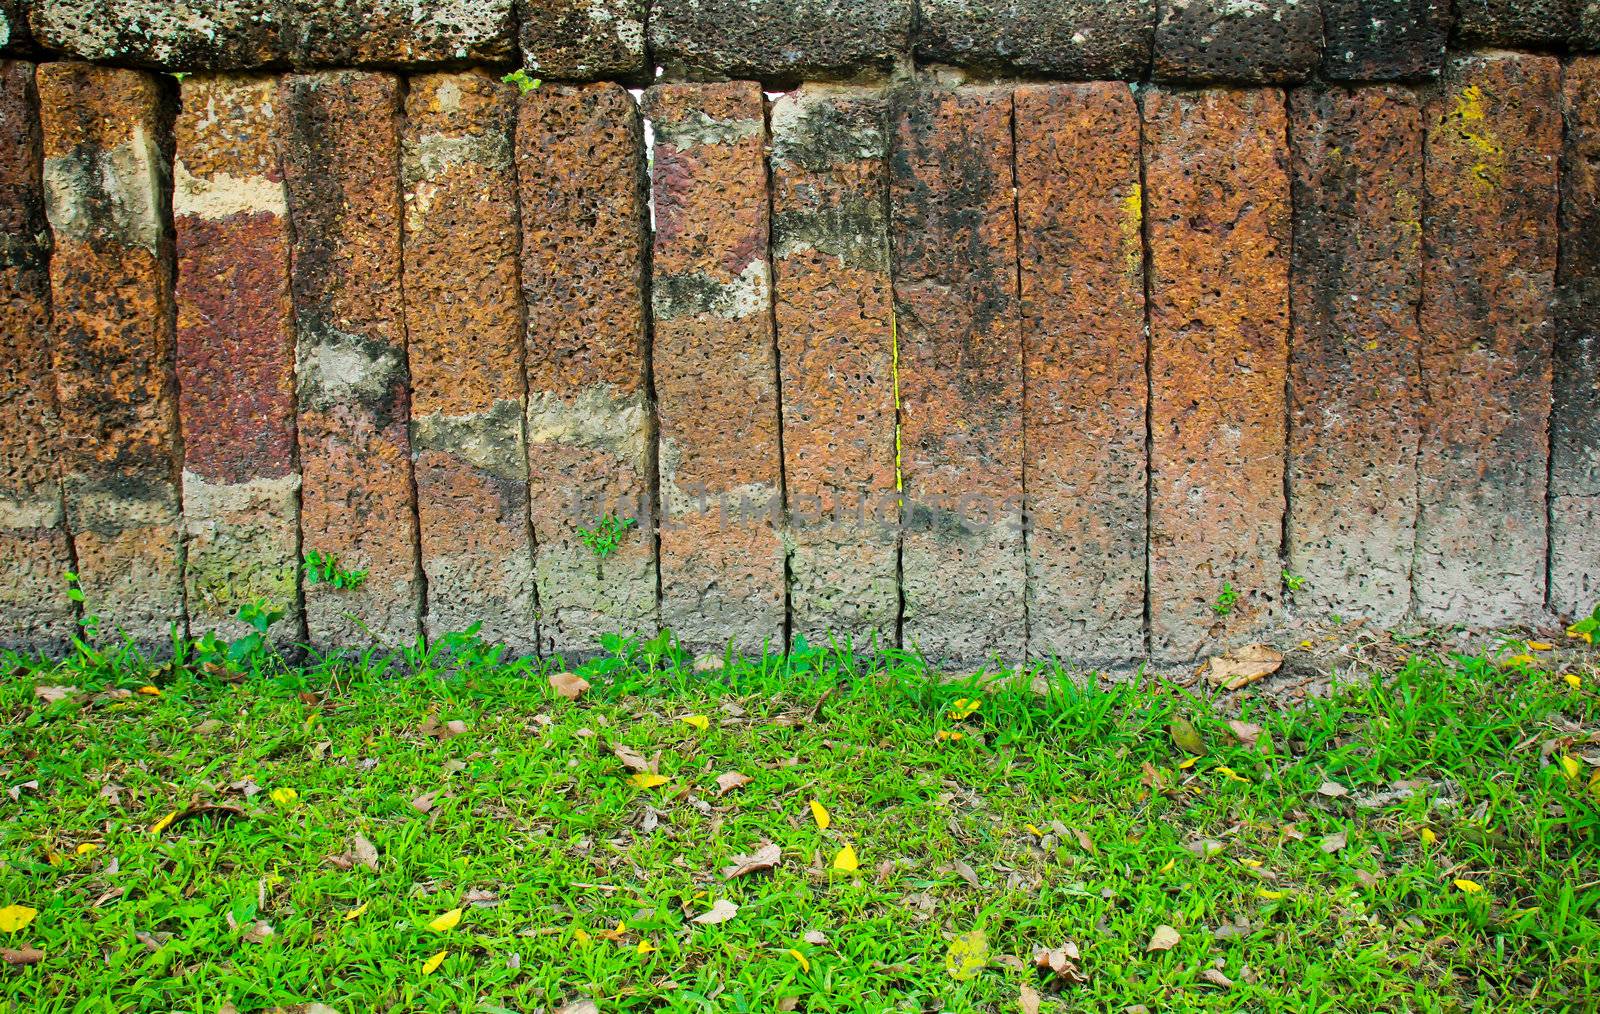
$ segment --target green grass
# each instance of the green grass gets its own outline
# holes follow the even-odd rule
[[[0,1011],[248,1011],[319,1000],[341,1011],[529,1011],[593,998],[603,1011],[813,1011],[1017,1011],[1025,985],[1051,1010],[1497,1011],[1594,1009],[1600,995],[1596,796],[1561,769],[1566,740],[1598,728],[1593,676],[1577,688],[1534,666],[1416,655],[1401,670],[1287,714],[1244,708],[1270,745],[1246,748],[1211,707],[1159,681],[1082,690],[1065,678],[941,684],[905,655],[869,661],[818,650],[698,674],[629,645],[588,668],[595,685],[575,703],[554,694],[544,669],[453,639],[430,652],[292,668],[265,662],[237,680],[117,659],[19,667],[0,691],[0,772],[7,787],[38,780],[0,803],[0,904],[36,907],[37,917],[0,946],[43,950],[39,965],[0,969]],[[987,935],[988,966],[961,982],[944,968],[951,938],[977,928]],[[1082,985],[1053,984],[1034,968],[1032,952],[1072,941],[1081,952]],[[718,871],[768,841],[783,850],[777,870],[728,881]],[[655,757],[667,784],[640,790],[611,750],[616,744]],[[1194,719],[1209,752],[1187,769],[1167,730],[1175,714]],[[198,813],[151,833],[164,816],[206,803],[239,807],[237,818]],[[346,858],[358,833],[377,847],[377,872]],[[720,926],[691,922],[720,899],[739,906]],[[1161,924],[1182,935],[1169,952],[1145,951]],[[715,778],[731,770],[752,780],[719,798]],[[36,684],[79,688],[54,704],[35,697]],[[830,869],[845,844],[861,859],[855,874]],[[458,927],[435,933],[428,922],[464,906]],[[808,805],[815,798],[832,813],[832,827],[819,830]],[[965,721],[950,717],[962,697],[982,700]],[[1371,798],[1416,781],[1409,798]],[[1348,797],[1319,794],[1325,781],[1347,787]],[[411,801],[438,793],[427,814]]]

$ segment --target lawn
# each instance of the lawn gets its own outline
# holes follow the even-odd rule
[[[0,697],[0,948],[0,1011],[266,1010],[557,1011],[1574,1010],[1600,1003],[1597,702],[1593,666],[1512,645],[1490,658],[1446,655],[1422,642],[1404,662],[1286,711],[1265,707],[1255,687],[1220,702],[1152,676],[1084,688],[1056,670],[952,682],[931,678],[914,657],[807,649],[785,657],[695,667],[665,645],[610,641],[611,653],[578,669],[591,685],[580,692],[558,662],[511,661],[463,636],[424,651],[290,667],[257,651],[234,671],[193,657],[152,669],[127,656],[83,655],[56,665],[15,660]]]

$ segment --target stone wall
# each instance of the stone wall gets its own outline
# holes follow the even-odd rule
[[[1600,62],[1600,5],[1548,0],[1007,0],[435,0],[0,1],[0,643],[56,652],[85,608],[154,650],[177,628],[236,634],[238,608],[262,600],[284,612],[274,637],[329,648],[400,644],[472,625],[517,652],[586,654],[602,634],[672,628],[696,651],[777,647],[794,635],[918,649],[942,664],[1055,657],[1102,665],[1185,660],[1327,617],[1499,627],[1585,611],[1600,597]],[[332,588],[302,562],[310,550],[366,575],[359,588]],[[76,571],[88,606],[68,599],[65,572]],[[501,80],[518,67],[542,87]],[[616,546],[594,548],[608,518]]]

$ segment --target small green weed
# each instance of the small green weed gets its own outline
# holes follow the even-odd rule
[[[620,518],[613,514],[607,514],[598,520],[594,529],[579,528],[579,537],[591,550],[596,556],[603,560],[611,555],[618,549],[625,534],[638,523],[633,518]]]
[[[1600,604],[1597,604],[1590,615],[1578,621],[1567,629],[1567,635],[1572,638],[1582,640],[1587,643],[1593,644],[1595,635],[1600,632]]]
[[[1288,591],[1292,594],[1302,589],[1305,584],[1305,577],[1295,574],[1286,569],[1282,569],[1282,579]]]
[[[334,554],[325,554],[313,549],[305,552],[304,559],[307,580],[312,584],[327,584],[338,590],[351,590],[360,588],[366,581],[368,572],[364,570],[350,570],[342,568]]]
[[[531,77],[521,68],[502,76],[502,82],[515,85],[519,90],[519,94],[525,94],[540,87],[542,83],[541,79]]]
[[[1220,593],[1215,602],[1211,604],[1211,610],[1219,617],[1227,616],[1231,613],[1238,600],[1238,595],[1230,582],[1225,582]]]

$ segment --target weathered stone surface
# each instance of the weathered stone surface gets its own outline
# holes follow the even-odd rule
[[[405,304],[411,383],[411,435],[417,493],[421,559],[428,583],[427,629],[431,638],[481,622],[483,638],[529,655],[537,650],[532,541],[528,515],[528,468],[523,432],[523,324],[518,287],[518,210],[512,146],[517,90],[485,71],[426,75],[411,79],[407,96],[402,171],[405,206]]]
[[[147,74],[75,63],[51,63],[38,67],[48,217],[55,241],[50,266],[54,361],[60,412],[66,507],[88,610],[105,618],[107,635],[120,628],[148,651],[168,646],[170,626],[184,623],[172,322],[170,240],[164,229],[167,173],[161,96],[155,80]]]
[[[30,0],[0,0],[0,52],[9,55],[28,52],[32,41],[27,16]]]
[[[190,625],[236,638],[247,628],[235,618],[241,606],[261,600],[285,614],[273,634],[291,643],[301,632],[299,582],[299,477],[295,467],[294,370],[295,343],[289,281],[291,243],[280,156],[282,140],[275,82],[265,77],[198,76],[184,79],[175,131],[173,210],[177,252],[177,369],[184,454],[184,523],[188,541],[185,574]]]
[[[1407,80],[1436,76],[1443,63],[1451,20],[1450,0],[1323,0],[1324,42],[1322,65],[1323,75],[1331,80],[1352,81]]]
[[[1295,221],[1291,287],[1289,514],[1287,520],[1288,569],[1305,583],[1292,597],[1296,610],[1364,618],[1386,627],[1398,623],[1409,612],[1416,511],[1416,461],[1422,401],[1418,312],[1421,295],[1422,116],[1419,96],[1407,88],[1380,86],[1357,89],[1299,89],[1290,96]]]
[[[401,198],[399,180],[399,82],[391,75],[340,71],[288,76],[279,81],[279,101],[288,119],[284,167],[293,231],[292,290],[296,323],[296,395],[302,482],[302,548],[333,555],[340,567],[368,572],[360,588],[342,591],[307,579],[303,592],[311,642],[337,648],[369,643],[368,630],[391,643],[409,643],[420,631],[422,600],[408,428],[407,359],[401,289]]]
[[[654,375],[658,402],[661,521],[662,621],[695,650],[714,650],[730,642],[746,653],[783,645],[785,620],[785,553],[778,525],[782,504],[779,414],[768,258],[769,211],[763,150],[766,137],[763,95],[755,83],[733,82],[724,84],[659,86],[646,93],[645,113],[654,126],[656,143],[652,172],[656,222],[653,263]]]
[[[41,145],[33,64],[0,60],[0,364],[0,471],[0,648],[60,652],[72,634],[73,608],[67,597],[64,574],[73,568],[66,531],[57,454],[60,429],[50,359],[50,323]]]
[[[355,0],[334,4],[318,0],[36,0],[30,22],[41,44],[87,59],[126,61],[164,69],[225,70],[289,63],[297,66],[403,63],[423,64],[475,60],[504,61],[512,54],[512,0],[433,0],[425,5],[408,0]]]
[[[1557,60],[1545,57],[1487,54],[1452,59],[1442,87],[1425,108],[1426,137],[1422,372],[1427,393],[1420,461],[1420,509],[1413,576],[1415,610],[1426,621],[1488,625],[1533,618],[1545,600],[1547,452],[1557,235],[1557,166],[1561,140]]]
[[[1154,43],[1154,73],[1158,80],[1205,82],[1292,82],[1306,79],[1322,60],[1322,10],[1315,0],[1172,0],[1163,3]]]
[[[1560,614],[1571,617],[1586,615],[1600,600],[1600,57],[1575,58],[1564,70],[1563,103],[1566,125],[1561,184],[1559,283],[1560,300],[1555,351],[1550,508],[1550,605]]]
[[[1011,93],[998,87],[908,92],[897,101],[897,138],[891,162],[895,292],[902,400],[902,469],[907,501],[902,553],[903,637],[906,648],[919,647],[934,664],[977,665],[993,657],[1015,664],[1025,653],[1025,558],[1021,528],[1023,367],[1017,304],[1017,251],[1013,207]]]
[[[847,0],[684,0],[656,4],[650,16],[651,57],[671,75],[702,79],[753,77],[769,84],[790,84],[805,80],[845,79],[887,72],[908,48],[912,16],[911,0],[879,0],[870,4]]]
[[[1158,9],[1153,0],[921,0],[914,51],[919,60],[1004,72],[1010,71],[1075,79],[1138,79],[1149,66]]]
[[[521,52],[529,70],[557,80],[580,81],[602,78],[632,78],[644,74],[647,0],[518,0]]]
[[[571,655],[595,652],[600,635],[650,633],[658,626],[653,494],[655,442],[648,393],[646,273],[648,216],[642,123],[631,97],[620,87],[608,84],[583,88],[545,87],[521,98],[517,159],[522,211],[522,284],[527,316],[528,433],[542,638],[545,650]],[[602,559],[581,540],[581,529],[594,527],[606,514],[635,521],[614,552]]]
[[[1583,17],[1579,12],[1585,9],[1587,0],[1454,0],[1455,33],[1464,48],[1479,46],[1565,48]]]
[[[1152,655],[1161,660],[1184,661],[1217,647],[1256,639],[1269,629],[1279,608],[1284,469],[1290,219],[1284,95],[1275,89],[1176,91],[1153,89],[1144,96],[1147,230],[1150,264],[1151,474],[1149,604]],[[1230,586],[1237,600],[1224,614],[1215,604]]]
[[[882,90],[808,85],[775,101],[771,112],[775,313],[783,394],[782,415],[787,503],[791,522],[790,607],[792,629],[814,644],[850,640],[859,647],[895,645],[898,604],[898,511],[895,487],[895,422],[892,314],[886,191],[888,101]]]
[[[1028,654],[1099,665],[1125,663],[1143,656],[1146,528],[1146,397],[1139,111],[1129,87],[1120,83],[1023,86],[1016,90],[1016,166],[1022,336],[1027,394],[1023,404],[1025,489],[1032,523],[1028,538]]]

